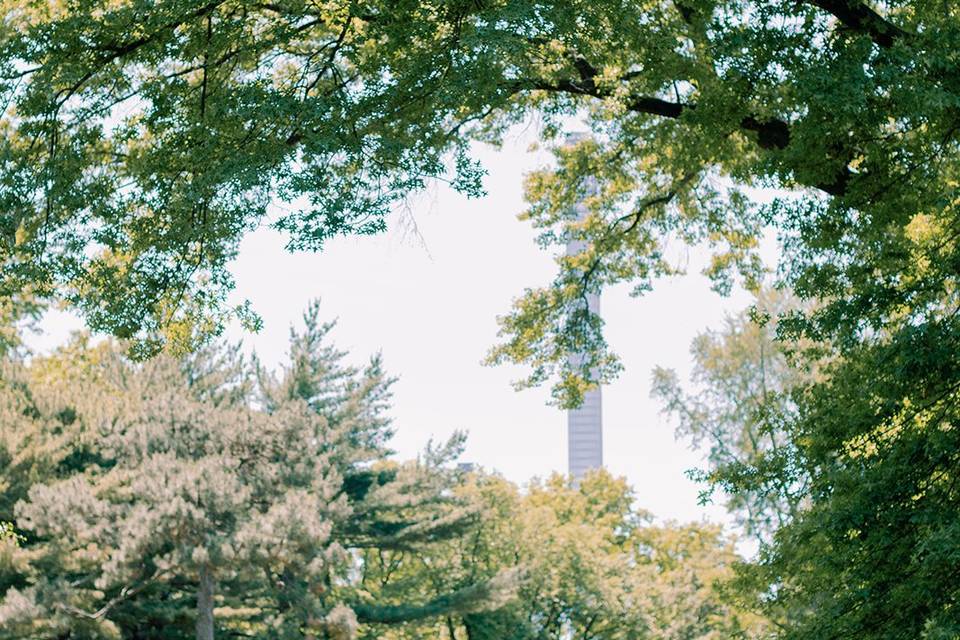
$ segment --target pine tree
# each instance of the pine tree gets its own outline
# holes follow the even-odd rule
[[[21,549],[7,548],[3,557],[6,594],[0,607],[0,626],[10,638],[213,638],[218,631],[282,638],[349,638],[366,621],[393,623],[498,603],[499,582],[477,583],[460,593],[426,601],[371,601],[356,584],[356,554],[362,549],[414,549],[460,535],[475,524],[476,511],[449,494],[453,476],[441,468],[458,452],[459,439],[426,454],[418,463],[400,464],[387,460],[389,379],[377,357],[361,370],[349,366],[327,340],[332,325],[321,323],[316,304],[306,313],[304,330],[292,333],[290,364],[276,377],[246,366],[235,349],[210,349],[185,359],[158,357],[143,365],[129,361],[119,346],[107,342],[93,347],[80,338],[50,357],[17,364],[5,380],[4,463],[0,476],[10,486],[4,507],[27,539]]]

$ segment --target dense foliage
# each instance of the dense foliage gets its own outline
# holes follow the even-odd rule
[[[553,284],[526,292],[503,322],[503,341],[490,360],[530,365],[529,385],[551,381],[561,404],[576,404],[586,386],[615,375],[618,366],[585,302],[585,294],[622,281],[647,290],[658,276],[678,270],[665,248],[674,240],[712,245],[715,257],[709,271],[722,291],[737,278],[755,288],[761,269],[753,251],[765,226],[778,230],[784,249],[777,275],[808,305],[777,322],[778,337],[801,351],[796,362],[819,373],[764,419],[780,445],[716,480],[742,495],[804,486],[806,506],[777,531],[757,570],[743,577],[762,587],[788,638],[948,638],[960,634],[958,440],[958,163],[960,124],[960,7],[946,0],[772,0],[359,1],[137,0],[2,1],[3,138],[0,142],[0,294],[72,301],[93,327],[134,339],[136,354],[156,353],[166,342],[188,347],[221,326],[230,278],[224,269],[245,230],[267,221],[267,202],[281,199],[289,211],[269,221],[288,234],[292,248],[315,248],[333,234],[378,231],[393,201],[437,177],[472,195],[480,192],[479,171],[466,154],[471,137],[496,138],[502,128],[533,112],[543,116],[548,139],[568,115],[582,116],[595,136],[558,152],[556,166],[529,176],[527,214],[548,248],[583,239],[583,253],[560,260]],[[570,210],[589,178],[596,187],[586,220],[576,221]],[[753,200],[754,187],[780,188],[772,204]],[[233,311],[255,324],[246,306]]]
[[[353,638],[358,624],[403,621],[494,606],[513,589],[509,568],[430,601],[414,590],[400,590],[389,603],[376,600],[353,579],[357,553],[424,552],[427,547],[472,529],[479,510],[449,494],[456,477],[440,467],[458,450],[459,440],[429,450],[418,463],[398,464],[387,460],[389,380],[375,358],[363,371],[347,366],[325,337],[331,325],[318,323],[316,306],[311,308],[303,331],[292,334],[290,364],[278,378],[242,365],[234,349],[204,351],[183,361],[160,356],[143,365],[130,362],[112,342],[93,346],[80,339],[49,357],[3,364],[0,476],[4,488],[0,517],[13,520],[22,541],[4,541],[0,572],[5,593],[0,606],[0,635],[12,638],[213,638],[214,631],[274,638]]]
[[[909,332],[911,343],[887,336],[876,343],[838,352],[824,349],[824,345],[776,340],[762,309],[783,311],[788,298],[764,294],[752,310],[731,319],[723,330],[702,335],[694,343],[695,370],[691,392],[670,371],[656,371],[655,390],[678,420],[678,434],[709,446],[708,467],[697,476],[728,496],[728,505],[761,541],[759,558],[751,565],[742,565],[738,581],[743,595],[766,593],[755,603],[781,626],[783,638],[954,638],[959,632],[957,613],[957,491],[953,480],[958,470],[955,427],[956,384],[949,373],[954,360],[948,335],[938,332],[933,345],[924,344],[922,326]]]
[[[806,484],[805,507],[797,518],[775,534],[774,544],[763,550],[758,566],[743,575],[743,584],[769,590],[768,611],[787,622],[785,638],[954,638],[960,634],[958,535],[960,531],[960,491],[955,480],[960,469],[960,439],[957,434],[958,386],[956,348],[960,342],[952,311],[942,319],[943,307],[928,321],[907,321],[898,329],[846,347],[822,367],[823,381],[793,393],[796,413],[776,428],[784,429],[788,445],[781,456],[765,455],[743,473],[722,474],[718,480],[737,493],[762,486],[778,488],[778,499],[789,499],[791,487]]]
[[[761,638],[769,630],[762,618],[729,604],[722,598],[721,586],[731,578],[736,560],[732,540],[723,535],[718,526],[699,524],[653,524],[651,516],[635,507],[636,497],[623,481],[602,471],[589,475],[576,487],[559,475],[531,483],[524,491],[496,476],[472,473],[457,493],[486,508],[479,528],[471,534],[431,548],[428,553],[405,559],[393,554],[368,558],[366,580],[383,594],[414,579],[434,594],[457,589],[480,578],[488,578],[519,563],[523,572],[516,599],[495,610],[450,615],[430,624],[410,624],[385,637],[391,640],[561,640],[574,637],[599,640],[708,639]]]
[[[6,110],[3,116],[3,287],[6,292],[28,289],[74,301],[94,327],[139,339],[149,352],[165,340],[186,341],[185,324],[215,330],[230,281],[224,267],[245,231],[265,221],[267,202],[276,197],[292,206],[272,223],[289,233],[292,248],[315,248],[333,234],[380,230],[391,202],[435,176],[478,194],[478,170],[465,156],[470,135],[491,134],[532,110],[553,119],[585,110],[598,138],[560,156],[560,169],[531,179],[531,217],[549,243],[582,236],[592,241],[585,256],[565,262],[556,287],[530,293],[504,328],[513,339],[499,357],[533,362],[533,382],[559,373],[562,396],[573,398],[593,365],[610,374],[615,361],[602,355],[569,372],[564,354],[581,342],[601,348],[598,328],[578,305],[577,291],[628,278],[648,287],[651,277],[672,269],[660,251],[667,236],[709,241],[719,248],[715,270],[720,278],[735,264],[751,274],[756,266],[749,253],[760,225],[771,220],[796,234],[800,257],[835,251],[851,267],[873,263],[888,242],[887,223],[949,211],[957,77],[951,65],[957,26],[954,6],[943,2],[889,2],[884,15],[855,0],[810,0],[803,2],[512,2],[331,2],[222,0],[36,2],[6,0],[1,47]],[[762,212],[750,206],[739,184],[770,184],[809,188],[803,197]],[[573,225],[567,210],[588,173],[599,182],[590,220]],[[857,272],[821,270],[806,276],[798,294],[834,292]],[[892,274],[905,264],[895,258],[884,270]]]

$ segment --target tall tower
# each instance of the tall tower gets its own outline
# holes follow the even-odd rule
[[[568,411],[567,420],[568,446],[568,473],[574,477],[575,482],[580,480],[587,471],[601,467],[603,463],[602,446],[602,399],[601,388],[585,392],[582,406]],[[572,241],[567,244],[566,251],[567,255],[575,255],[585,248],[584,241]],[[587,298],[588,308],[593,313],[599,313],[599,295],[591,293]],[[566,136],[566,145],[573,145],[585,139],[587,135],[583,133],[571,133]],[[583,219],[588,213],[586,208],[582,203],[578,203],[575,208],[578,219]],[[597,186],[592,177],[586,180],[586,191],[591,194],[596,192]],[[570,362],[575,365],[582,361],[583,354],[569,354]]]

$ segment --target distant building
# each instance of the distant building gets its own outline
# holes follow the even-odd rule
[[[588,470],[601,468],[603,463],[602,412],[602,393],[599,387],[584,394],[583,404],[579,408],[568,411],[567,421],[568,443],[568,472],[578,481]],[[600,307],[599,294],[589,294],[587,298],[588,307],[592,313],[599,313]],[[584,243],[580,241],[571,241],[566,248],[567,255],[575,255],[584,249]],[[588,136],[583,133],[573,133],[566,136],[566,144],[570,145],[578,143]],[[588,213],[584,205],[578,204],[575,209],[578,219],[583,219]],[[597,187],[593,179],[587,179],[587,193],[595,193]],[[582,354],[570,354],[569,358],[574,365],[582,358]]]
[[[578,480],[584,476],[586,472],[603,466],[602,407],[602,391],[598,388],[587,392],[584,396],[583,404],[579,408],[569,410],[567,418],[568,430],[568,473]]]

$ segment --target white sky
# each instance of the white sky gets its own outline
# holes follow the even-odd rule
[[[387,370],[400,378],[394,389],[395,448],[401,458],[414,457],[430,437],[443,439],[459,428],[470,432],[464,459],[498,471],[517,483],[566,469],[565,413],[547,405],[548,389],[515,392],[509,383],[523,373],[518,369],[485,367],[480,364],[488,348],[496,342],[496,316],[506,312],[524,287],[548,283],[554,272],[553,259],[534,244],[532,228],[515,217],[523,209],[522,174],[551,161],[547,151],[527,152],[531,136],[519,133],[499,151],[484,147],[477,151],[489,173],[485,183],[489,196],[471,201],[442,186],[409,202],[409,212],[391,219],[391,230],[378,237],[336,239],[320,254],[288,254],[282,236],[265,228],[247,237],[232,268],[237,282],[235,301],[249,299],[264,321],[264,329],[254,336],[232,328],[227,337],[242,340],[270,367],[283,361],[290,324],[297,322],[309,300],[320,297],[324,314],[340,319],[334,338],[358,365],[377,350],[382,351]],[[738,311],[750,302],[742,292],[725,299],[710,291],[708,281],[698,273],[705,256],[691,250],[689,275],[659,281],[654,290],[640,299],[628,297],[628,286],[604,292],[601,304],[609,341],[626,366],[622,376],[604,390],[604,464],[615,474],[626,476],[636,491],[639,505],[662,519],[727,521],[721,506],[697,506],[698,487],[684,476],[684,471],[698,465],[701,457],[673,437],[673,426],[648,394],[653,366],[673,367],[686,380],[691,366],[689,343],[698,332],[719,325],[725,313]],[[45,334],[32,342],[41,350],[62,340],[78,321],[58,312],[44,320]],[[414,219],[421,240],[410,230]]]

